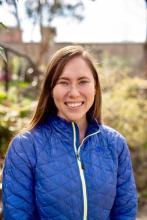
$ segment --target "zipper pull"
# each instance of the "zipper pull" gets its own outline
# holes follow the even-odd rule
[[[80,156],[78,152],[77,155],[76,155],[78,160],[80,160]]]
[[[83,161],[82,163],[81,161],[81,167],[84,171],[85,167]]]
[[[78,152],[77,154],[76,157],[77,155],[77,160],[79,160],[81,164],[81,167],[84,171],[85,168],[84,163],[80,160],[80,156]]]

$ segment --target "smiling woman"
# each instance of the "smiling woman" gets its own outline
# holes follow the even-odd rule
[[[101,115],[101,91],[98,73],[91,55],[83,48],[79,46],[68,46],[61,49],[55,53],[49,62],[46,74],[36,109],[33,117],[26,130],[17,135],[11,142],[5,161],[3,176],[3,198],[4,220],[24,220],[49,220],[53,219],[58,220],[127,220],[135,220],[137,209],[137,196],[129,150],[125,139],[121,134],[109,127],[102,124]]]
[[[80,142],[84,138],[86,130],[87,125],[86,121],[86,115],[89,110],[93,104],[94,103],[95,91],[95,89],[96,91],[94,78],[91,70],[87,63],[80,57],[82,56],[76,56],[68,62],[64,68],[62,73],[57,82],[53,90],[53,98],[56,106],[58,110],[58,115],[68,121],[72,121],[76,122],[76,123],[80,129]]]

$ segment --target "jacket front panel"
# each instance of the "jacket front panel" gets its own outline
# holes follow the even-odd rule
[[[116,193],[117,175],[117,164],[113,161],[108,148],[104,148],[106,147],[100,142],[99,137],[100,134],[93,137],[89,138],[83,147],[81,151],[81,158],[84,164],[84,171],[86,182],[87,189],[88,203],[88,219],[92,220],[97,219],[98,215],[100,219],[109,219],[110,212],[112,208],[114,201]],[[93,138],[95,145],[91,144],[91,142]]]
[[[37,206],[42,217],[42,219],[46,219],[46,215],[49,219],[82,219],[83,213],[83,204],[82,187],[80,178],[77,164],[76,157],[73,146],[73,141],[69,142],[64,141],[62,136],[58,133],[52,134],[54,138],[49,138],[49,132],[46,138],[46,143],[44,147],[44,150],[39,153],[37,157],[37,162],[35,170],[35,189],[37,202]]]
[[[80,146],[78,130],[76,126],[76,147],[80,154],[78,158],[74,148],[74,141],[75,139],[72,125],[57,117],[49,119],[47,123],[39,126],[32,131],[16,137],[11,144],[5,163],[3,178],[3,199],[5,219],[20,220],[76,220],[106,220],[110,219],[131,220],[135,220],[137,202],[136,197],[136,190],[128,152],[124,138],[117,132],[105,126],[99,125],[92,121],[87,131],[87,137]],[[86,200],[87,208],[86,219],[83,218],[85,210],[83,194],[83,185],[78,165],[78,159],[83,165],[83,170],[86,187]]]

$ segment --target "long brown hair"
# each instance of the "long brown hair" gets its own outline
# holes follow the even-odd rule
[[[74,46],[67,46],[63,48],[58,50],[52,57],[49,62],[46,73],[43,83],[38,102],[36,109],[32,118],[30,122],[27,127],[28,130],[32,129],[40,123],[46,120],[47,117],[53,115],[57,114],[57,109],[55,105],[54,101],[52,97],[52,93],[54,86],[55,86],[58,79],[62,73],[64,68],[68,61],[72,59],[73,57],[78,56],[82,57],[88,65],[92,71],[96,86],[96,90],[95,99],[93,104],[87,113],[91,118],[95,118],[100,124],[101,122],[101,105],[102,99],[101,90],[97,69],[95,63],[91,55],[82,47],[77,45],[72,45]]]

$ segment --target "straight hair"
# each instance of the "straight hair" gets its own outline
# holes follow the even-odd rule
[[[57,109],[52,96],[52,92],[57,82],[57,81],[61,75],[65,66],[72,58],[76,57],[80,57],[87,63],[89,67],[92,72],[95,82],[95,86],[96,92],[94,102],[93,104],[87,113],[87,117],[89,117],[92,119],[96,119],[100,124],[102,121],[101,111],[102,97],[100,83],[97,69],[96,64],[94,59],[82,46],[74,45],[72,46],[67,46],[63,48],[58,50],[51,58],[48,64],[45,76],[40,93],[37,106],[33,116],[25,130],[30,130],[37,126],[39,124],[45,121],[49,116],[56,115],[57,113]]]

